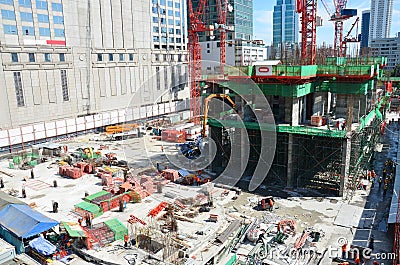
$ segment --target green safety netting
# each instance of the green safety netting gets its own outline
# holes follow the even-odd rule
[[[73,206],[76,208],[79,208],[91,213],[96,217],[100,216],[102,213],[102,209],[98,206],[94,204],[84,201],[81,202]]]
[[[121,239],[122,240],[124,239],[124,235],[128,235],[128,230],[126,226],[121,223],[118,219],[112,219],[104,222],[114,233],[114,239],[117,240]]]
[[[70,222],[62,222],[61,224],[63,225],[66,230],[69,236],[72,237],[87,237],[86,235],[78,223]]]
[[[91,195],[88,196],[83,199],[86,201],[92,201],[97,198],[107,195],[111,194],[110,193],[106,191],[102,190],[103,191],[100,191]]]

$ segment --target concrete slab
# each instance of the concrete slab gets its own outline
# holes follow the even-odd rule
[[[334,224],[334,225],[346,227],[350,228],[354,227],[358,227],[359,223],[363,210],[363,208],[361,207],[347,204],[343,204],[340,209],[335,219]]]

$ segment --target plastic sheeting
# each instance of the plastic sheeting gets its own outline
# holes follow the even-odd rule
[[[48,230],[59,224],[58,222],[54,220],[49,218],[38,212],[33,210],[29,206],[25,205],[11,204],[3,208],[0,212],[0,225],[9,231],[21,238],[27,238],[31,237]]]
[[[53,254],[56,250],[56,246],[55,246],[47,240],[41,237],[39,237],[29,242],[29,245],[39,253],[46,256]]]

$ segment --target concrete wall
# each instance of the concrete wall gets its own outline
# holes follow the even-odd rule
[[[90,11],[88,7],[88,2],[76,0],[62,1],[63,11],[52,10],[52,2],[61,3],[61,1],[48,0],[48,10],[37,9],[34,0],[31,8],[19,7],[18,1],[14,1],[14,6],[0,4],[1,9],[13,10],[16,15],[15,21],[1,19],[0,24],[17,24],[18,35],[6,34],[0,25],[0,81],[2,84],[3,96],[0,100],[0,130],[16,128],[37,123],[74,118],[78,116],[113,111],[125,108],[151,104],[162,101],[167,102],[175,99],[188,97],[189,92],[185,84],[187,80],[186,51],[181,49],[171,50],[154,49],[152,41],[151,20],[151,0],[90,1]],[[14,76],[18,72],[21,77],[23,104],[18,105]],[[66,70],[68,98],[63,97],[61,70]],[[22,22],[19,13],[23,12],[33,12],[33,22]],[[24,35],[21,27],[28,24],[34,28],[35,35]],[[50,23],[38,23],[37,18],[38,13],[48,15]],[[50,36],[40,36],[39,28],[50,27]],[[56,37],[55,29],[65,29],[65,37]],[[54,16],[63,16],[64,24],[54,23]],[[36,62],[30,62],[28,53],[34,54]],[[18,62],[13,62],[11,53],[17,53]],[[48,44],[47,41],[57,41],[57,44]],[[60,60],[60,56],[64,56],[65,61]],[[46,55],[51,61],[45,60]],[[103,60],[98,60],[101,54]]]

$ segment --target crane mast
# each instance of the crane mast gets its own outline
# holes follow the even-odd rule
[[[297,8],[296,9],[297,13],[301,14],[301,61],[303,65],[314,65],[316,61],[316,29],[317,7],[317,0],[297,0]]]

